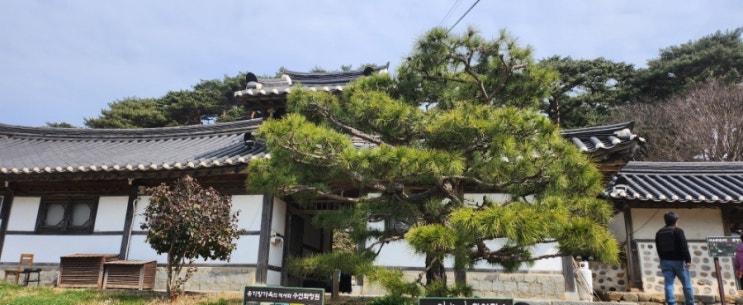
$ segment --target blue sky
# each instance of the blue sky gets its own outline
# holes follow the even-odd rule
[[[65,0],[2,0],[0,7],[0,123],[27,126],[43,126],[48,122],[66,122],[82,127],[84,118],[98,117],[109,103],[129,97],[160,97],[172,90],[186,90],[204,79],[220,79],[241,73],[274,74],[282,66],[295,71],[308,71],[316,66],[332,70],[348,65],[389,62],[394,69],[411,50],[414,41],[430,28],[437,26],[451,27],[477,0],[387,0],[369,1],[333,0],[214,0],[208,1],[176,0],[109,0],[105,1]],[[685,43],[713,33],[743,27],[743,1],[737,0],[524,0],[514,1],[482,0],[454,27],[453,32],[461,32],[468,26],[475,26],[485,38],[495,38],[501,29],[506,29],[524,45],[534,47],[536,59],[557,55],[581,59],[605,58],[644,67],[647,61],[658,56],[660,49]]]

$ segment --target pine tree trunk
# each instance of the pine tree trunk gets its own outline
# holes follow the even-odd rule
[[[427,268],[426,275],[426,284],[428,285],[434,282],[438,281],[446,283],[447,278],[446,275],[445,267],[442,260],[436,257],[431,255],[426,255],[426,264]]]

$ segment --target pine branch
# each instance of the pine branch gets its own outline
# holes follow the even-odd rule
[[[316,103],[312,103],[317,109],[317,113],[328,120],[333,125],[351,135],[357,137],[373,144],[380,145],[383,143],[381,140],[374,136],[368,134],[358,129],[344,123],[339,120],[330,114],[330,110]]]
[[[378,255],[383,247],[385,245],[391,242],[404,239],[404,236],[395,235],[395,236],[386,237],[386,238],[379,239],[375,242],[365,248],[367,250],[371,251],[375,246],[379,246],[379,248],[375,251],[375,255]]]

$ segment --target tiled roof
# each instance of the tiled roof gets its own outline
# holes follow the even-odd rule
[[[321,91],[342,91],[344,86],[350,82],[362,76],[371,74],[373,72],[387,72],[389,66],[389,62],[385,65],[371,67],[361,70],[339,72],[319,73],[309,73],[290,71],[284,71],[283,75],[279,78],[259,79],[252,73],[248,73],[246,77],[247,83],[246,89],[234,93],[236,97],[245,96],[253,96],[260,97],[282,95],[288,94],[292,90],[300,83],[304,90]]]
[[[607,198],[639,201],[677,203],[685,202],[704,203],[743,203],[743,162],[641,162],[631,161],[609,182],[603,194]]]
[[[258,128],[261,119],[216,124],[162,128],[132,129],[89,129],[34,127],[25,127],[0,124],[0,180],[10,180],[37,175],[74,173],[139,172],[153,172],[175,170],[192,170],[234,166],[247,164],[251,158],[267,156],[265,147],[247,147],[244,143],[244,135]],[[607,156],[629,150],[640,138],[630,132],[631,122],[613,125],[562,131],[563,136],[571,140],[585,152],[594,155]]]
[[[136,129],[89,129],[34,127],[25,127],[0,124],[0,180],[12,180],[19,177],[44,174],[100,172],[153,172],[157,171],[219,168],[247,164],[251,158],[263,157],[267,154],[265,148],[260,146],[249,147],[245,145],[245,134],[255,130],[262,120],[252,120],[206,125],[160,128]]]
[[[576,129],[569,129],[561,131],[561,135],[575,144],[583,152],[602,161],[623,158],[631,158],[642,145],[644,145],[645,140],[632,132],[634,126],[634,122],[625,122],[623,123]]]

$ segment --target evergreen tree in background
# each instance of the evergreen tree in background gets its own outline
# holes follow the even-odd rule
[[[544,103],[543,110],[553,122],[563,128],[575,128],[605,124],[605,120],[615,108],[629,103],[634,97],[636,91],[632,81],[636,71],[631,64],[613,62],[603,58],[599,58],[591,60],[578,60],[567,57],[552,56],[539,62],[540,66],[553,69],[559,72],[559,78],[553,85],[546,103]]]
[[[743,82],[743,41],[741,36],[743,28],[738,28],[732,31],[718,32],[687,43],[662,49],[659,57],[648,61],[648,68],[638,70],[635,82],[639,91],[638,100],[653,103],[666,100],[690,90],[694,86],[717,79],[727,83],[737,84]]]
[[[605,124],[610,121],[613,109],[638,102],[655,103],[683,93],[694,85],[718,79],[726,83],[740,83],[743,66],[743,27],[731,31],[717,32],[688,43],[663,49],[659,57],[648,61],[648,68],[636,69],[630,64],[612,62],[603,58],[587,59],[553,56],[539,62],[540,69],[525,71],[526,63],[514,61],[519,58],[506,56],[490,62],[471,63],[469,70],[444,76],[440,71],[450,62],[476,60],[472,58],[450,58],[439,56],[437,62],[409,61],[400,67],[397,86],[409,88],[401,93],[414,92],[417,96],[399,96],[404,100],[415,102],[416,97],[426,99],[430,102],[448,100],[448,95],[468,96],[493,105],[532,106],[538,104],[553,122],[564,128],[574,128]],[[100,117],[84,119],[87,128],[131,128],[176,126],[248,119],[250,110],[238,103],[233,94],[245,87],[244,78],[239,74],[235,76],[225,75],[223,79],[203,80],[194,86],[192,90],[172,91],[159,98],[127,98],[109,103],[109,109],[102,109]],[[474,73],[482,75],[484,88],[469,87],[457,77]],[[515,40],[503,40],[498,43],[487,46],[506,51],[516,46]],[[422,52],[432,55],[448,52],[432,41]],[[541,87],[529,82],[529,78],[553,81],[550,86]],[[66,123],[47,123],[52,127],[73,126]],[[531,52],[530,48],[517,48],[517,52]],[[345,72],[352,67],[345,65],[340,69]],[[320,67],[314,67],[312,71],[327,71]],[[500,96],[506,91],[511,96]],[[275,76],[280,76],[283,66]],[[481,71],[489,71],[494,74],[486,74]],[[541,77],[533,73],[545,73]],[[410,86],[419,86],[414,91]],[[431,94],[442,94],[441,98]],[[407,71],[414,68],[419,72]]]
[[[234,121],[248,118],[247,111],[239,105],[234,96],[234,92],[241,90],[245,87],[244,78],[238,75],[233,77],[225,76],[223,80],[202,80],[190,90],[170,91],[165,96],[158,98],[129,98],[109,103],[110,109],[101,111],[101,116],[97,118],[85,118],[84,125],[89,128],[144,128],[174,126],[193,125],[208,123]]]

